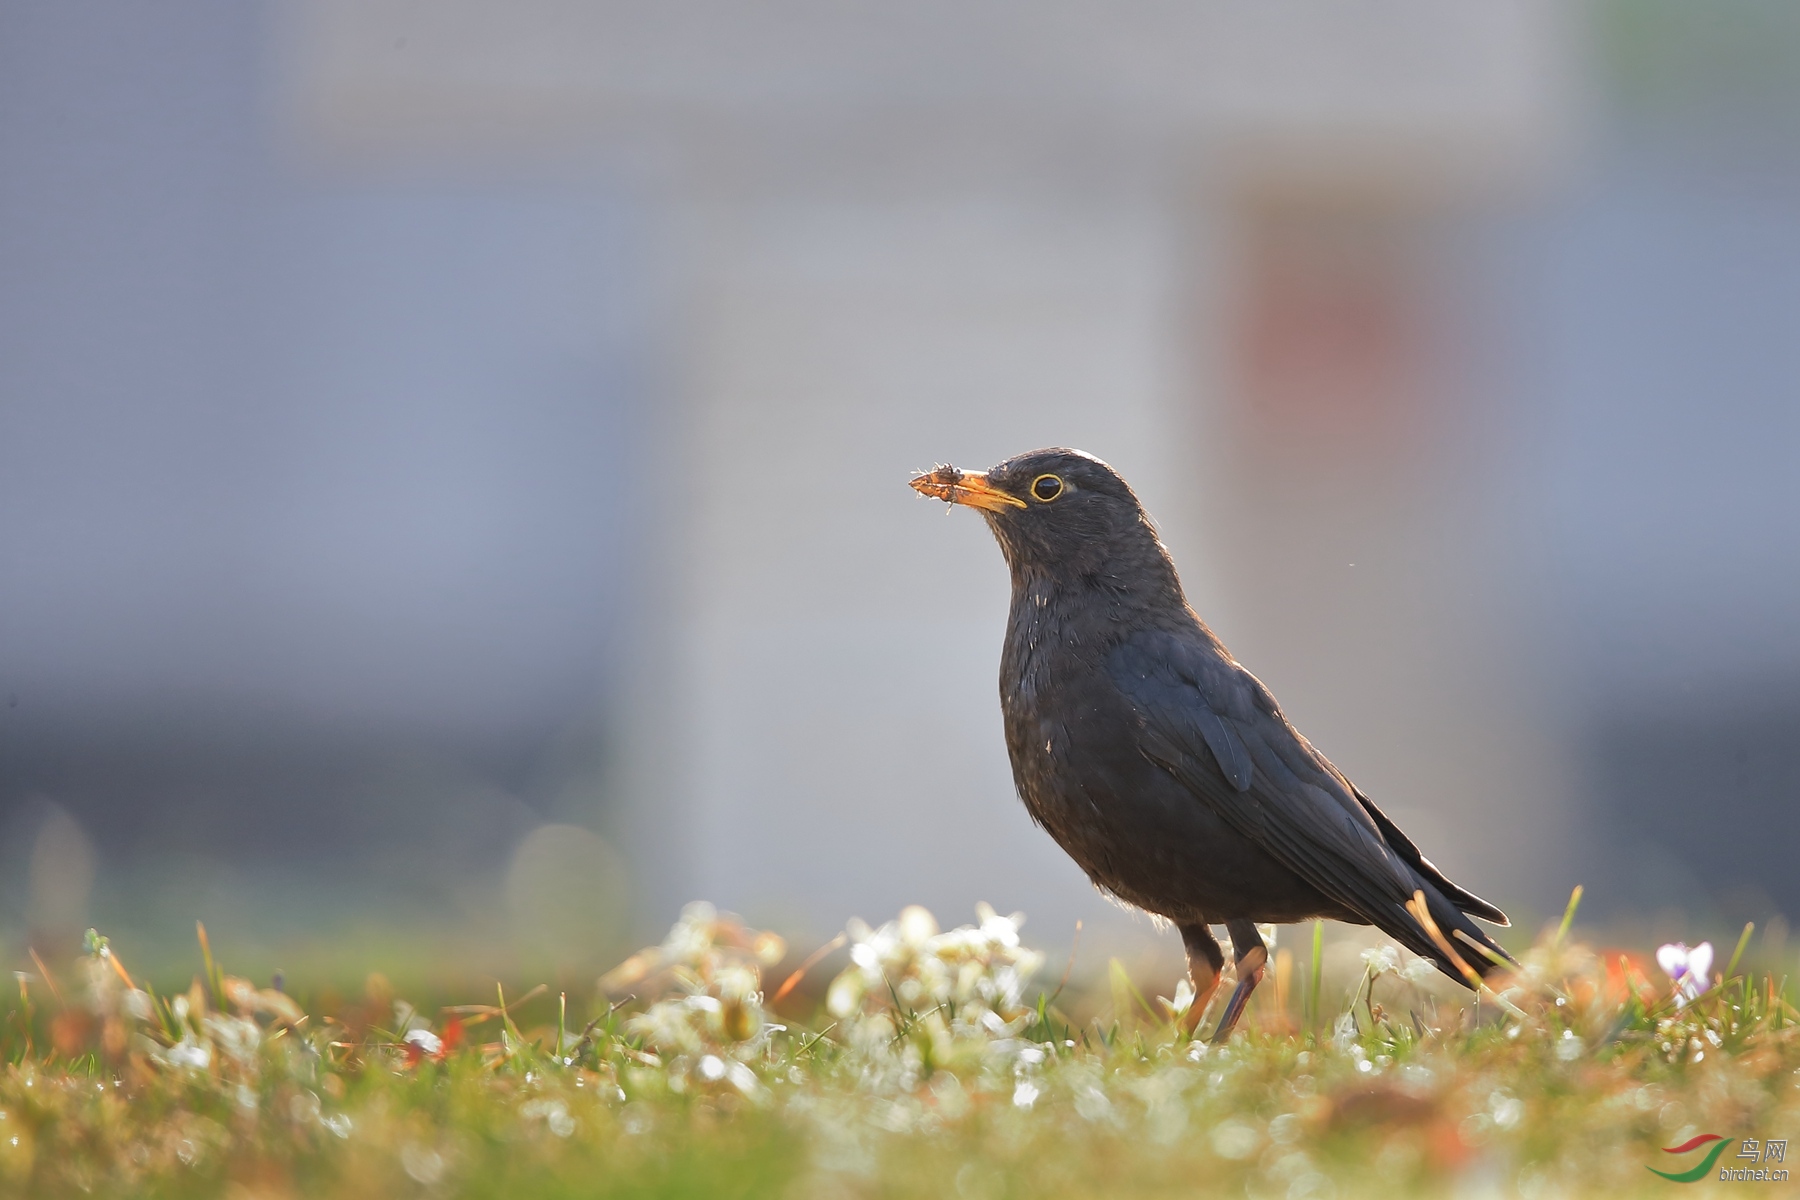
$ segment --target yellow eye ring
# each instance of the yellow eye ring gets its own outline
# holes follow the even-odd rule
[[[1064,492],[1064,482],[1059,476],[1052,474],[1043,474],[1033,480],[1029,489],[1032,495],[1041,502],[1049,502],[1058,498]]]

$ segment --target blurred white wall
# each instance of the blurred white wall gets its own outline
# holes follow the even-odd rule
[[[75,6],[25,0],[0,5],[0,940],[27,928],[62,935],[83,916],[140,945],[158,932],[185,949],[196,916],[227,938],[335,924],[462,919],[466,878],[494,874],[535,821],[593,817],[579,768],[612,685],[634,526],[609,518],[628,505],[644,361],[629,207],[599,171],[499,178],[452,171],[330,172],[299,161],[277,115],[273,6],[200,0]],[[92,905],[45,905],[25,880],[80,874],[36,869],[41,847],[73,844],[57,822],[78,827],[91,850]]]

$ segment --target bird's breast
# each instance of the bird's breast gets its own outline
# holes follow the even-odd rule
[[[1130,786],[1126,777],[1146,764],[1136,750],[1132,732],[1139,720],[1105,673],[1102,641],[1092,632],[1062,618],[1056,604],[1036,604],[1030,596],[1015,606],[1002,659],[1001,698],[1007,744],[1017,790],[1031,813],[1092,874],[1089,858],[1105,856],[1101,845],[1117,816],[1117,797]]]

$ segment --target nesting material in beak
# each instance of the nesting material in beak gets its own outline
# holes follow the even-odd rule
[[[998,513],[1013,508],[1026,508],[1024,501],[992,486],[984,472],[965,472],[950,466],[943,466],[911,480],[911,486],[919,493],[954,504],[960,504]]]

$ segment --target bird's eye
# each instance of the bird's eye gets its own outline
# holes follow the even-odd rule
[[[1046,474],[1038,477],[1032,482],[1030,489],[1033,495],[1042,502],[1049,502],[1058,498],[1064,490],[1064,484],[1061,478],[1053,474]]]

